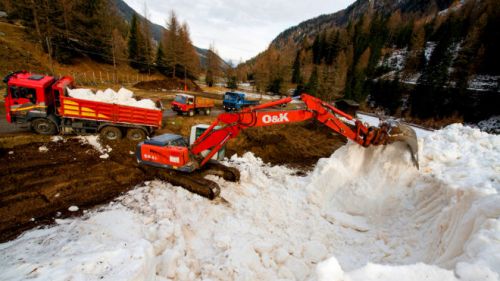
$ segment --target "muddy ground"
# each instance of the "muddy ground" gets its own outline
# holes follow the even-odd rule
[[[56,218],[78,215],[84,210],[97,205],[106,203],[144,181],[158,178],[157,172],[139,167],[132,152],[137,144],[124,140],[108,144],[113,148],[108,159],[100,159],[100,153],[90,146],[73,137],[65,137],[63,141],[53,142],[50,137],[36,135],[29,132],[0,134],[0,160],[2,164],[0,171],[0,242],[12,239],[24,231],[37,226],[49,224]],[[332,133],[328,128],[308,122],[309,123],[262,128],[252,128],[242,132],[238,138],[230,141],[227,146],[227,157],[236,154],[241,155],[247,151],[251,151],[268,163],[289,165],[304,171],[311,169],[320,157],[327,157],[344,142],[342,138]],[[200,123],[210,123],[214,116],[198,116],[193,118],[185,117],[171,117],[166,120],[168,126],[158,133],[171,132],[187,136],[191,126]],[[81,210],[73,213],[68,211],[68,206],[77,205]],[[39,151],[40,146],[47,146],[48,152]]]

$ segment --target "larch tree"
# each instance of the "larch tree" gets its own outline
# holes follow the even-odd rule
[[[171,77],[174,78],[177,76],[176,70],[179,62],[182,55],[181,45],[179,39],[179,34],[181,27],[179,23],[176,14],[172,9],[169,19],[167,23],[167,31],[164,33],[163,44],[165,48],[165,61],[167,66],[171,73]]]
[[[212,44],[211,44],[207,53],[207,58],[206,77],[205,75],[206,82],[209,87],[212,87],[217,79],[220,77],[221,69],[221,62],[217,54],[217,52],[214,45]]]
[[[196,79],[199,72],[200,64],[199,58],[190,38],[190,34],[188,25],[184,22],[179,31],[179,40],[180,48],[179,65],[182,65],[183,71],[184,79],[191,78]]]
[[[143,68],[149,75],[151,75],[152,55],[152,42],[151,27],[149,23],[149,13],[146,2],[145,4],[144,2],[144,19],[142,23],[143,44],[144,58],[145,64]]]

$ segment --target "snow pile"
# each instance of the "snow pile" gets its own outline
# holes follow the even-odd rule
[[[500,76],[482,75],[475,75],[468,81],[469,85],[469,89],[473,90],[482,91],[500,91]]]
[[[494,116],[486,120],[481,121],[476,125],[483,131],[489,133],[496,134],[500,134],[500,116]]]
[[[45,146],[41,146],[37,149],[39,149],[39,152],[43,153],[48,152],[49,149]]]
[[[422,140],[420,171],[414,168],[404,145],[400,144],[366,149],[351,143],[339,149],[329,158],[320,160],[315,170],[306,177],[296,176],[296,171],[280,166],[270,167],[248,152],[241,158],[233,157],[229,163],[241,170],[240,184],[230,183],[215,177],[209,177],[220,184],[225,201],[212,202],[166,183],[154,181],[132,190],[111,205],[88,213],[82,218],[58,220],[56,226],[27,232],[17,239],[0,245],[0,279],[11,280],[35,279],[42,280],[93,280],[97,279],[130,280],[337,280],[497,280],[500,272],[500,162],[500,137],[483,133],[476,129],[455,125],[433,133]]]
[[[51,139],[52,142],[57,142],[64,141],[65,143],[65,139],[61,136],[52,136]]]
[[[107,147],[103,147],[99,141],[99,136],[97,135],[88,135],[84,136],[78,136],[74,138],[79,139],[82,144],[88,144],[92,146],[96,150],[100,153],[101,153],[100,158],[103,159],[107,159],[109,158],[109,154],[112,150],[112,148],[108,145],[105,146]]]
[[[99,102],[117,104],[135,107],[150,109],[158,109],[153,101],[149,99],[136,100],[133,96],[133,92],[127,89],[122,88],[117,92],[109,88],[104,91],[99,90],[94,94],[92,90],[83,88],[71,89],[67,88],[69,96],[74,98]]]
[[[352,217],[351,223],[356,227],[356,219],[360,218],[370,223],[370,230],[375,236],[356,241],[347,247],[353,252],[361,251],[366,253],[361,264],[369,264],[359,268],[360,260],[353,261],[353,256],[334,253],[335,257],[321,265],[318,270],[321,280],[421,280],[422,272],[428,275],[427,280],[456,280],[452,272],[445,272],[437,267],[453,270],[460,280],[497,280],[500,272],[500,197],[498,193],[500,189],[500,137],[486,134],[475,129],[454,125],[430,135],[425,139],[421,159],[421,172],[408,168],[403,168],[408,162],[402,160],[394,146],[362,152],[359,147],[349,146],[336,152],[330,159],[320,161],[307,188],[312,191],[310,200],[322,208],[325,218],[333,222],[338,221],[337,214],[341,213],[343,217]],[[373,265],[368,262],[389,264],[393,266]],[[344,161],[329,161],[336,157]],[[361,161],[358,156],[365,154]],[[335,172],[335,181],[331,176]],[[339,251],[347,252],[347,248]]]

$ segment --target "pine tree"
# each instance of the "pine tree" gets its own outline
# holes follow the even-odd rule
[[[159,42],[156,52],[155,61],[156,67],[160,73],[166,74],[165,73],[167,67],[166,66],[166,65],[164,52],[162,42]]]
[[[315,66],[312,72],[308,82],[305,88],[306,93],[316,96],[318,91],[319,85],[318,70],[317,66]]]
[[[292,69],[293,73],[292,74],[292,78],[291,82],[297,84],[301,81],[302,81],[301,72],[301,50],[299,49],[296,54]]]
[[[234,68],[230,67],[226,70],[226,87],[232,90],[236,90],[238,87],[236,74],[236,70]]]
[[[130,64],[133,68],[137,68],[141,65],[138,63],[138,59],[140,55],[139,52],[140,52],[139,45],[139,27],[137,15],[134,12],[134,14],[131,21],[129,34],[128,47],[128,56]]]
[[[454,28],[450,25],[446,23],[441,26],[439,33],[440,40],[436,46],[431,56],[429,61],[417,82],[417,86],[411,97],[410,101],[412,109],[412,114],[421,118],[427,118],[439,116],[442,117],[451,113],[446,110],[447,102],[447,95],[448,91],[445,87],[448,85],[449,75],[448,70],[451,64],[452,56],[450,48],[454,40],[453,33],[450,28]]]
[[[326,52],[325,63],[328,65],[332,65],[340,50],[340,33],[341,32],[337,31],[336,32],[327,37],[326,48]]]
[[[321,46],[322,44],[319,33],[318,35],[316,35],[315,39],[312,45],[313,58],[313,62],[315,65],[319,65],[321,63],[322,55],[321,50],[322,46]]]

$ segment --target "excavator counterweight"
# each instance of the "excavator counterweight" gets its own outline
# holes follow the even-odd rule
[[[244,109],[239,112],[221,113],[217,118],[200,136],[188,144],[182,136],[171,134],[157,136],[138,145],[136,155],[139,163],[169,170],[175,172],[176,179],[170,181],[196,193],[211,199],[216,197],[219,189],[212,184],[205,183],[206,179],[199,180],[189,179],[182,181],[177,178],[186,176],[190,173],[211,170],[227,179],[238,181],[239,173],[236,169],[227,167],[225,168],[212,164],[211,169],[202,169],[209,163],[213,163],[218,153],[230,139],[237,137],[240,131],[252,127],[261,127],[300,122],[314,119],[323,124],[335,132],[365,147],[373,145],[384,145],[397,141],[405,142],[410,149],[413,160],[418,169],[418,149],[416,135],[411,127],[393,122],[383,123],[376,127],[368,127],[358,120],[328,103],[307,94],[299,96],[304,108],[288,110],[276,107],[292,102],[290,97]],[[172,178],[172,173],[165,172],[165,179]]]

